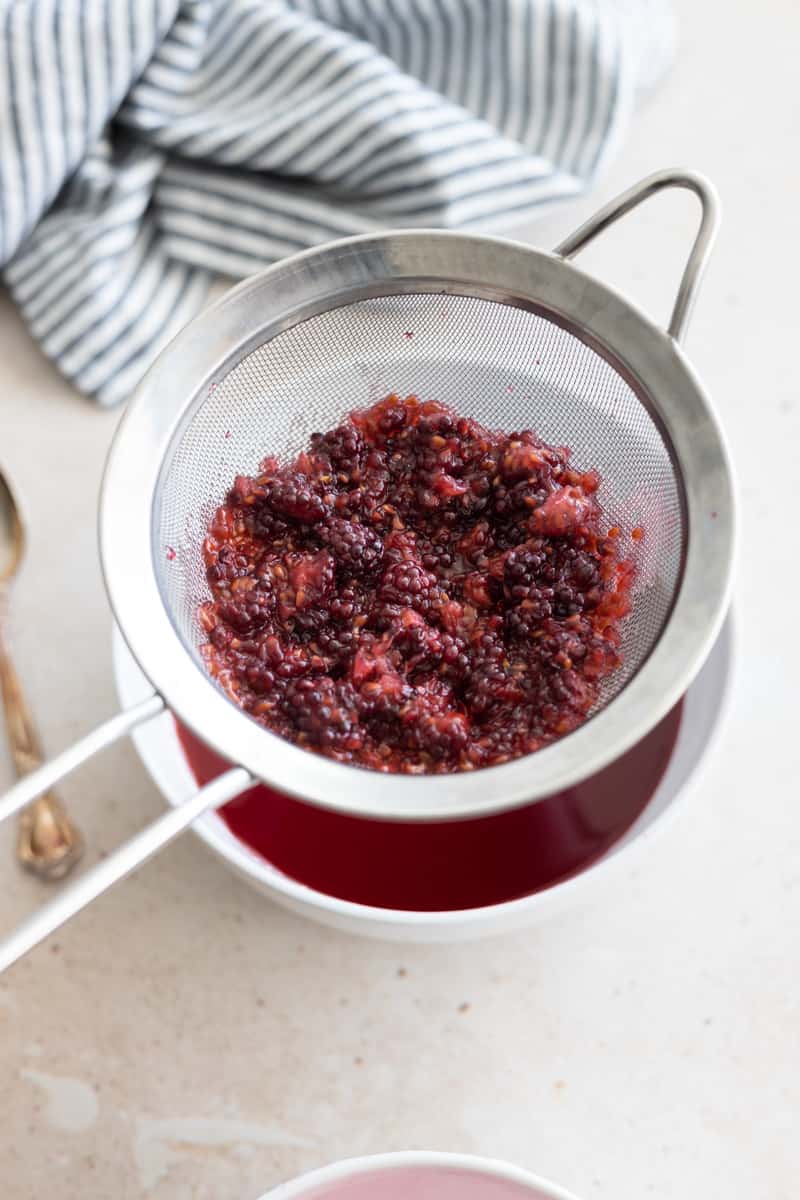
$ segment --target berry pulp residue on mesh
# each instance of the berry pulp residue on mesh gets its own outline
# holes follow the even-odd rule
[[[536,750],[580,726],[596,702],[602,681],[620,667],[620,623],[629,610],[633,567],[622,555],[618,530],[606,531],[597,495],[599,475],[571,467],[569,448],[548,446],[532,432],[495,433],[435,402],[390,396],[325,433],[312,435],[309,446],[289,465],[268,457],[256,477],[239,476],[212,521],[203,550],[212,598],[200,608],[206,666],[236,703],[269,730],[305,748],[341,761],[388,772],[449,772],[494,765]]]

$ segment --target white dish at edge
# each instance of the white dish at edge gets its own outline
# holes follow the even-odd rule
[[[391,1175],[397,1172],[412,1169],[424,1171],[442,1169],[463,1172],[474,1179],[484,1178],[490,1183],[505,1183],[513,1185],[514,1192],[522,1190],[530,1194],[530,1200],[577,1200],[574,1196],[560,1187],[511,1164],[501,1161],[477,1156],[424,1151],[401,1151],[390,1153],[359,1157],[336,1162],[298,1177],[266,1193],[260,1200],[301,1200],[325,1194],[328,1188],[354,1179],[362,1175]]]

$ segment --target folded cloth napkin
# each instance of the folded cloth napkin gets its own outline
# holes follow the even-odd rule
[[[213,275],[242,276],[295,251],[330,238],[387,226],[435,226],[502,229],[586,188],[625,130],[637,101],[669,61],[673,36],[668,0],[0,0],[0,264],[7,285],[42,349],[81,391],[108,405],[126,397],[165,341],[201,306]]]

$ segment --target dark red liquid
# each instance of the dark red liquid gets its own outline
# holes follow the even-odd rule
[[[678,734],[683,706],[679,704],[644,740],[617,761],[582,784],[528,806],[490,817],[437,823],[406,823],[370,820],[323,810],[258,785],[221,808],[221,815],[234,834],[285,874],[320,892],[359,904],[410,911],[448,911],[497,904],[537,892],[585,869],[621,837],[648,804],[668,764]],[[204,785],[229,766],[195,736],[176,722],[179,737],[197,782]]]

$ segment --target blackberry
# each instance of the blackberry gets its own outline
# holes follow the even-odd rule
[[[554,582],[555,573],[544,550],[534,549],[526,545],[515,547],[506,554],[503,566],[503,588],[506,598],[513,603],[529,598],[536,589]]]
[[[351,422],[347,422],[324,434],[316,433],[311,436],[311,447],[315,453],[327,456],[334,471],[338,474],[344,474],[348,480],[363,467],[368,450],[361,433]]]
[[[280,474],[264,485],[265,497],[264,503],[275,513],[299,522],[312,523],[324,519],[331,505],[314,489],[307,476],[300,472],[288,472]]]
[[[258,662],[247,666],[243,673],[248,685],[257,696],[271,695],[276,690],[277,677],[269,668]]]
[[[261,503],[248,512],[246,519],[250,532],[272,548],[277,548],[285,544],[290,537],[293,528],[288,521],[274,512],[265,504]]]
[[[497,515],[518,519],[527,518],[546,501],[550,493],[547,485],[540,483],[536,477],[532,479],[526,478],[516,482],[504,481],[495,486],[492,497],[494,510]]]
[[[392,646],[406,663],[409,671],[436,668],[442,661],[445,650],[444,638],[449,636],[421,621],[415,624],[407,624],[392,635]]]
[[[249,578],[235,581],[230,594],[230,599],[220,599],[218,606],[218,613],[221,619],[240,634],[251,634],[264,628],[274,613],[275,605],[275,598],[271,585],[264,580],[259,587],[254,579]],[[253,585],[246,589],[236,588],[236,583],[247,583]]]
[[[567,617],[596,607],[602,597],[603,587],[599,562],[586,552],[577,550],[570,546],[557,547],[553,560],[554,568],[554,604],[553,609],[555,617]]]
[[[506,613],[504,619],[504,627],[508,638],[522,643],[526,643],[537,634],[543,622],[553,615],[552,590],[543,589],[538,592],[535,599],[526,599]]]
[[[355,751],[363,742],[363,733],[360,728],[359,716],[356,705],[356,694],[351,684],[341,681],[335,681],[323,676],[319,678],[310,678],[293,681],[286,688],[283,703],[286,712],[299,732],[311,744],[321,749]]]
[[[477,636],[471,648],[472,656],[468,680],[464,695],[467,708],[471,715],[482,717],[489,715],[497,705],[521,702],[524,698],[524,692],[517,677],[510,671],[510,664],[501,632],[497,630],[487,630]]]
[[[381,603],[376,601],[370,612],[367,626],[369,630],[379,633],[384,633],[397,629],[402,621],[403,608],[395,604]]]
[[[340,517],[331,516],[321,525],[317,532],[319,538],[332,554],[338,566],[344,569],[347,573],[366,575],[378,566],[383,556],[383,541],[379,536],[366,526],[348,521]]]
[[[469,726],[465,715],[455,712],[422,716],[416,724],[415,733],[420,747],[435,760],[457,763],[460,755],[466,746],[469,739]]]
[[[433,437],[451,438],[458,433],[458,419],[454,413],[442,409],[423,413],[419,418],[417,426],[418,432],[421,439],[429,439]]]
[[[408,415],[406,410],[401,404],[387,409],[380,414],[377,423],[377,431],[385,440],[389,440],[406,427]]]
[[[408,561],[390,565],[383,574],[378,589],[378,598],[386,603],[406,608],[411,608],[423,614],[429,612],[437,601],[439,596],[438,582],[435,576],[413,561]]]
[[[445,530],[444,535],[440,534],[432,540],[427,538],[418,540],[419,554],[419,562],[430,572],[440,575],[446,574],[452,570],[456,561],[456,554],[449,536],[449,531]]]
[[[206,573],[209,584],[213,587],[232,583],[236,579],[248,577],[251,573],[252,567],[252,562],[246,553],[239,551],[234,543],[228,543],[219,548],[216,554],[212,554]]]
[[[330,670],[338,672],[345,669],[349,663],[358,645],[358,631],[346,626],[340,627],[333,625],[324,625],[313,630],[313,644],[329,659]]]
[[[584,551],[577,551],[572,562],[571,574],[576,586],[584,590],[588,590],[596,586],[600,581],[600,573],[597,561]]]

